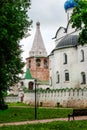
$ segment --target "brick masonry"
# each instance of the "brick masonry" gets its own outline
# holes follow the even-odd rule
[[[49,58],[45,57],[33,58],[35,57],[29,57],[31,58],[27,58],[27,69],[29,66],[31,74],[33,78],[37,78],[39,80],[44,81],[48,81],[49,79]],[[36,60],[39,59],[40,59],[40,64],[38,67]],[[45,65],[44,61],[47,61]]]

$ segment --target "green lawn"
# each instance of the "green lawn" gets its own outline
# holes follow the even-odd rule
[[[0,110],[0,123],[7,122],[15,122],[19,121],[34,120],[35,118],[35,110],[34,108],[30,108],[26,107],[27,108],[19,107],[10,107],[6,110]],[[54,118],[67,117],[68,114],[72,112],[72,109],[62,109],[56,108],[58,109],[53,108],[55,109],[51,108],[37,108],[37,119],[47,119]]]
[[[18,103],[8,103],[8,106],[12,106],[10,107],[17,106],[30,106],[26,104],[21,102],[16,102]]]
[[[29,124],[25,125],[13,126],[6,126],[0,127],[0,130],[87,130],[87,121],[59,121],[55,122],[47,123],[32,124],[28,125]],[[5,110],[0,110],[0,123],[7,122],[14,122],[23,121],[30,120],[34,120],[35,110],[34,108],[22,107],[9,107],[9,109]],[[37,119],[43,119],[54,118],[67,117],[68,114],[72,112],[72,109],[60,108],[62,109],[58,108],[37,108]]]
[[[57,121],[59,122],[54,122],[41,124],[37,124],[27,125],[13,126],[6,126],[0,127],[0,130],[87,130],[87,121],[68,121],[70,122],[66,121]]]

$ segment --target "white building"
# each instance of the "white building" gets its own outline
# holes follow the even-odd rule
[[[58,29],[54,38],[55,40],[55,47],[49,56],[49,62],[50,68],[49,66],[50,76],[50,86],[38,86],[38,88],[49,88],[51,89],[43,90],[39,90],[36,97],[37,99],[37,104],[41,106],[56,106],[71,107],[78,108],[76,107],[83,108],[87,108],[87,66],[87,52],[86,54],[87,49],[87,45],[81,46],[78,42],[78,36],[79,32],[74,29],[72,29],[72,27],[70,24],[69,20],[74,7],[76,6],[76,3],[73,1],[75,0],[67,0],[64,5],[67,15],[67,20],[68,20],[66,28],[62,27],[61,27]],[[35,103],[35,92],[33,91],[32,93],[30,92],[24,93],[24,96],[22,95],[19,96],[22,102],[32,105],[36,104]],[[34,81],[31,76],[29,70],[27,70],[26,73],[24,83],[25,86],[30,90],[34,90],[34,86],[35,86]]]
[[[80,108],[87,108],[87,65],[87,52],[86,54],[87,49],[87,45],[81,46],[78,42],[78,37],[79,31],[78,31],[75,29],[73,29],[69,21],[70,21],[70,17],[72,13],[73,9],[76,5],[77,4],[73,1],[75,0],[67,0],[64,5],[67,15],[67,24],[66,28],[62,27],[61,27],[58,29],[54,38],[55,40],[55,47],[49,56],[49,60],[50,82],[50,89],[45,91],[41,91],[37,93],[37,101],[39,105],[42,104],[42,106],[58,106]],[[31,101],[33,105],[34,103],[34,93],[25,93],[24,100],[25,103],[31,104]]]
[[[55,89],[78,88],[82,88],[87,87],[87,53],[86,54],[87,49],[87,45],[81,46],[78,42],[78,37],[79,31],[76,31],[76,29],[73,29],[70,23],[70,17],[73,11],[73,9],[76,5],[77,4],[73,1],[75,0],[67,0],[64,5],[65,10],[67,14],[67,24],[66,28],[62,27],[61,27],[58,29],[54,38],[55,40],[55,47],[54,49],[49,56],[50,64],[50,88]]]

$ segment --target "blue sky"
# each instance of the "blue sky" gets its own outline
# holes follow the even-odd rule
[[[66,13],[64,9],[64,2],[67,0],[48,0],[50,1],[44,0],[31,0],[31,8],[28,13],[31,20],[32,18],[33,22],[33,25],[32,23],[33,28],[32,26],[30,33],[32,35],[28,37],[21,40],[21,45],[23,45],[23,51],[24,51],[22,55],[24,62],[26,58],[29,57],[29,52],[33,43],[34,36],[35,34],[36,26],[36,22],[39,21],[41,26],[40,27],[41,32],[45,46],[48,53],[49,54],[55,46],[55,41],[51,39],[55,36],[55,34],[56,32],[60,26],[62,26],[66,27],[67,23],[67,17]]]

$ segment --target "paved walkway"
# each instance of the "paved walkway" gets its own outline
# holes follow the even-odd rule
[[[56,121],[68,121],[68,118],[55,118],[53,119],[49,119],[39,120],[27,121],[19,122],[5,123],[0,123],[0,126],[15,125],[18,125],[31,124],[44,123]],[[78,116],[80,117],[75,117],[75,120],[87,120],[87,116],[81,116],[83,117]]]

